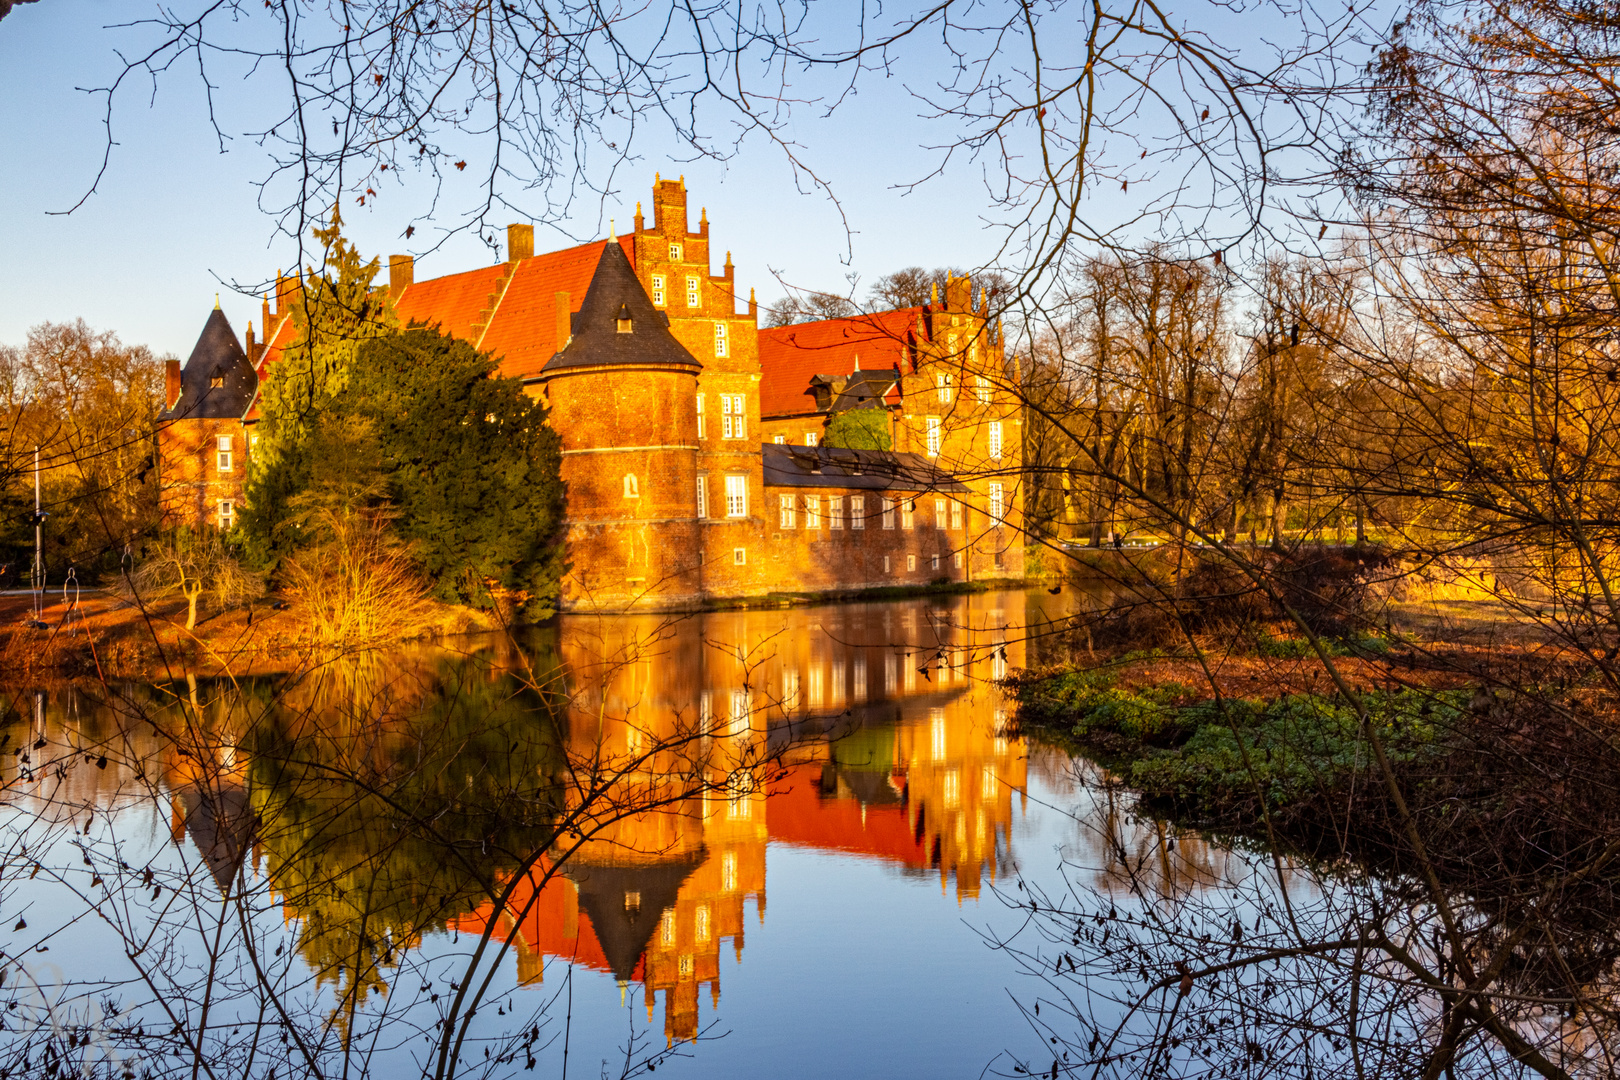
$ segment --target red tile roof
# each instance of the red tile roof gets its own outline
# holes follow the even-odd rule
[[[512,376],[534,375],[556,351],[555,293],[569,292],[571,312],[578,312],[607,241],[596,241],[519,261],[480,342],[473,330],[476,321],[489,304],[510,264],[503,264],[412,283],[395,302],[401,320],[438,325],[452,335],[472,342],[499,357],[501,374]],[[634,257],[631,236],[618,240],[628,256]]]
[[[816,412],[810,381],[814,375],[848,375],[860,367],[867,370],[897,367],[904,346],[919,340],[918,325],[922,325],[921,339],[926,339],[929,322],[927,307],[915,307],[762,330],[758,333],[761,368],[761,413],[765,418]]]

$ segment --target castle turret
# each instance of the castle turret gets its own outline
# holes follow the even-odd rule
[[[620,244],[605,245],[579,311],[569,316],[569,336],[539,373],[551,411],[551,424],[563,439],[562,478],[567,487],[570,573],[564,584],[564,602],[573,607],[615,609],[688,603],[699,589],[700,549],[696,504],[697,380],[703,366],[670,332],[667,319],[645,293]]]
[[[233,527],[241,498],[248,449],[243,421],[256,395],[259,377],[223,312],[216,305],[184,367],[166,379],[165,407],[159,415],[160,504],[167,525]]]

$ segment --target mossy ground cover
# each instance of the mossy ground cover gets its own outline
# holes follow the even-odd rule
[[[1372,751],[1356,710],[1337,696],[1289,693],[1272,699],[1211,698],[1178,681],[1139,687],[1121,686],[1111,671],[1073,670],[1020,680],[1016,688],[1022,723],[1057,735],[1099,758],[1148,800],[1164,803],[1187,815],[1236,827],[1256,819],[1263,809],[1291,816],[1322,800],[1372,782]],[[1390,759],[1398,765],[1429,764],[1448,753],[1450,736],[1466,711],[1467,691],[1403,689],[1366,692],[1362,697]]]

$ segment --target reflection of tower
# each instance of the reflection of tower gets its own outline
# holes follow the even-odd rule
[[[223,736],[202,740],[189,752],[171,754],[164,773],[172,794],[171,840],[178,845],[188,834],[222,893],[229,895],[254,834],[256,821],[247,786],[245,763],[239,760],[234,743]]]
[[[577,887],[579,905],[590,921],[609,969],[621,986],[636,977],[643,952],[668,911],[673,909],[682,884],[700,863],[702,856],[691,856],[673,861],[626,866],[600,866],[569,862],[564,871]]]

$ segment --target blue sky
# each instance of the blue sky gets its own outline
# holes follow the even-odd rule
[[[266,152],[241,135],[263,111],[251,85],[222,81],[216,101],[228,139],[223,150],[208,124],[205,100],[194,72],[172,71],[156,87],[140,86],[120,102],[111,164],[97,191],[73,214],[57,214],[73,205],[94,179],[103,147],[100,101],[76,88],[102,86],[117,72],[116,48],[137,44],[139,33],[107,27],[141,15],[146,6],[126,0],[51,0],[15,8],[0,27],[0,147],[0,343],[20,344],[32,324],[78,318],[160,352],[187,356],[217,294],[240,334],[259,306],[221,282],[261,281],[294,260],[290,243],[258,204],[255,183],[269,172]],[[983,227],[992,203],[977,169],[969,162],[905,195],[894,186],[927,173],[935,158],[922,146],[941,141],[943,133],[921,120],[900,79],[874,79],[831,121],[803,108],[790,131],[809,161],[832,182],[854,231],[852,265],[867,280],[905,265],[972,265],[993,256],[999,236]],[[729,165],[675,161],[648,143],[641,163],[623,172],[622,195],[601,213],[627,225],[637,199],[646,199],[655,171],[686,174],[695,223],[698,204],[708,206],[717,262],[730,247],[742,287],[755,286],[764,302],[781,295],[771,270],[800,285],[844,287],[846,239],[836,210],[824,194],[798,192],[780,152],[762,144],[748,147]],[[369,255],[410,249],[399,233],[425,191],[407,184],[364,207],[345,207],[346,233]],[[418,263],[418,278],[486,265],[493,256],[476,238],[463,235]],[[606,234],[592,204],[565,225],[581,238]],[[549,246],[541,229],[537,246],[562,247],[571,241],[555,233]]]

